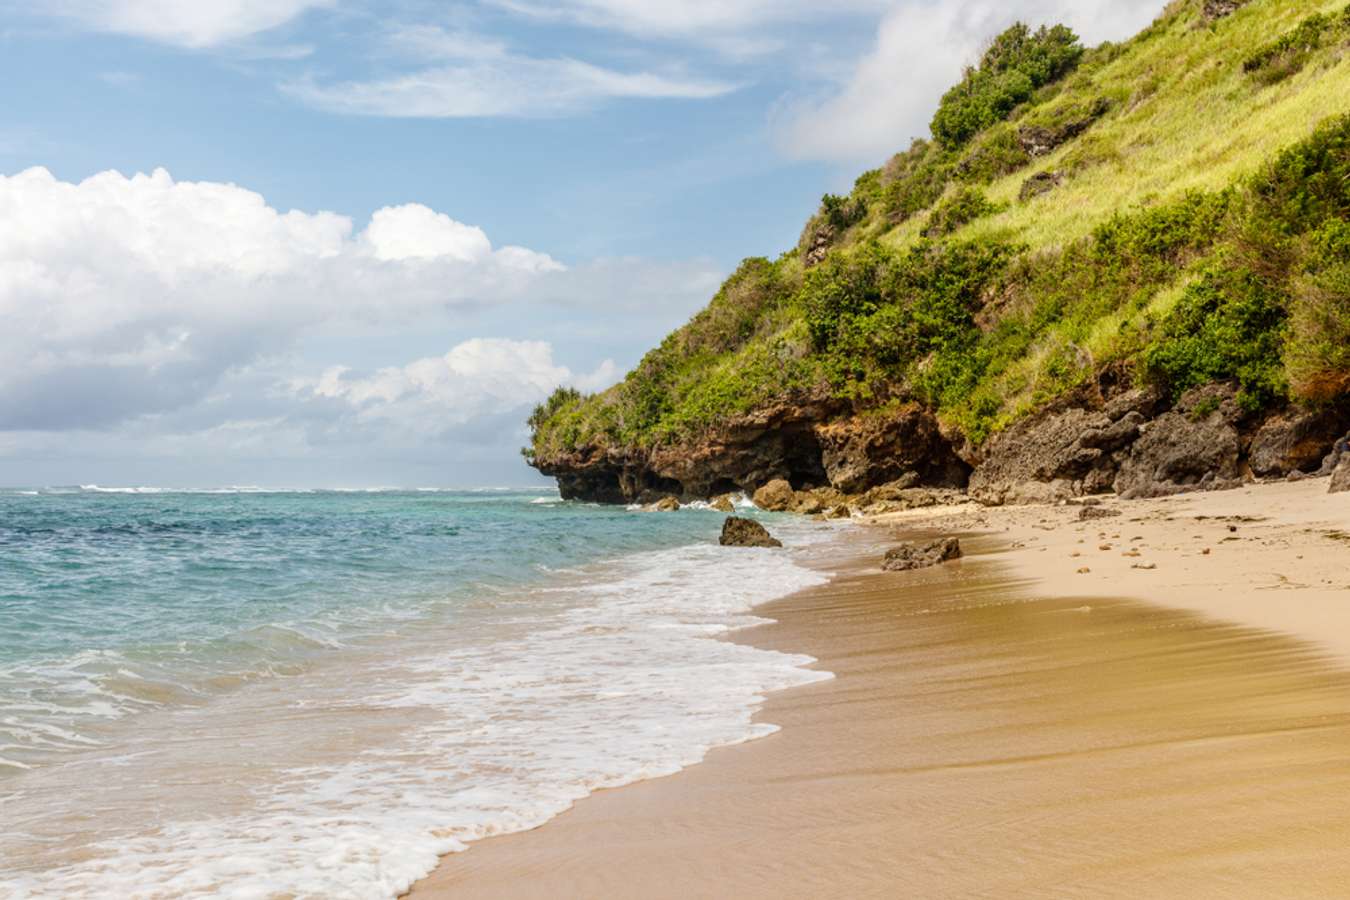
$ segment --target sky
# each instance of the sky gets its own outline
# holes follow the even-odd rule
[[[0,0],[0,79],[6,87],[0,158],[0,486],[99,485],[320,487],[523,486],[541,482],[520,460],[528,410],[561,383],[593,392],[616,382],[658,341],[702,306],[741,259],[789,250],[824,192],[846,192],[855,177],[924,135],[936,101],[992,36],[1013,21],[1070,23],[1089,43],[1127,38],[1161,12],[1162,0],[770,0],[215,0]]]

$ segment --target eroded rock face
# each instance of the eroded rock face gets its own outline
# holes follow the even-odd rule
[[[823,425],[815,430],[821,453],[821,462],[830,485],[844,493],[856,493],[910,474],[922,483],[963,488],[968,478],[969,467],[959,459],[941,433],[935,417],[928,410],[911,402],[884,416],[861,417]]]
[[[958,538],[944,538],[925,543],[909,543],[900,545],[888,551],[882,563],[883,571],[905,571],[933,566],[961,557],[962,553]]]
[[[1268,419],[1254,435],[1249,452],[1249,461],[1254,474],[1264,477],[1284,476],[1297,471],[1306,473],[1316,471],[1341,434],[1343,421],[1333,409],[1311,411],[1294,409]]]
[[[1187,392],[1175,408],[1150,422],[1122,462],[1114,485],[1117,493],[1126,498],[1160,497],[1196,490],[1236,486],[1242,483],[1240,424],[1244,414],[1235,401],[1236,390],[1231,385],[1210,385]]]
[[[1140,435],[1144,423],[1160,404],[1160,396],[1153,390],[1126,390],[1113,392],[1097,386],[1065,399],[1017,423],[995,437],[984,448],[982,461],[972,474],[969,486],[971,498],[987,505],[1058,502],[1081,494],[1102,493],[1111,490],[1128,448]]]
[[[780,540],[774,539],[761,524],[753,520],[739,517],[728,517],[724,523],[719,542],[722,546],[761,547],[775,548],[783,546]]]

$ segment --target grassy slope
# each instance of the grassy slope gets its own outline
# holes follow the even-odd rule
[[[830,393],[867,410],[915,395],[937,408],[943,419],[978,441],[1120,358],[1141,374],[1185,384],[1206,377],[1243,377],[1256,404],[1300,395],[1286,375],[1300,349],[1288,345],[1335,311],[1338,270],[1320,280],[1324,308],[1299,316],[1297,292],[1315,296],[1311,245],[1327,214],[1276,223],[1257,201],[1252,179],[1282,150],[1309,138],[1319,124],[1350,111],[1350,23],[1343,1],[1257,0],[1213,25],[1202,22],[1198,0],[1182,0],[1127,44],[1090,50],[1077,70],[960,148],[921,147],[877,172],[862,175],[853,195],[828,205],[807,229],[833,217],[834,239],[826,262],[807,273],[798,249],[774,261],[748,260],[702,313],[652,351],[624,383],[594,398],[559,394],[535,420],[534,454],[542,456],[597,442],[636,445],[691,438],[726,417],[796,393]],[[1018,125],[1061,122],[1099,103],[1109,110],[1084,133],[1037,160],[1009,155],[1010,137]],[[1318,12],[1332,23],[1314,51],[1297,56],[1294,74],[1244,71],[1244,62]],[[898,197],[906,164],[946,187],[937,202],[911,215]],[[1036,172],[1059,172],[1064,182],[1043,196],[1019,200],[1023,183]],[[1198,348],[1216,341],[1265,347],[1230,359],[1200,358]],[[986,176],[960,163],[972,157],[1001,159]],[[1284,259],[1274,273],[1252,259]]]

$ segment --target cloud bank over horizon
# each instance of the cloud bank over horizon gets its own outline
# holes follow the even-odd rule
[[[0,180],[0,319],[0,433],[39,447],[41,434],[137,433],[167,447],[167,436],[212,433],[244,446],[268,433],[293,451],[344,442],[425,451],[429,444],[464,438],[480,442],[479,420],[493,422],[492,438],[500,440],[505,416],[511,441],[519,438],[525,411],[560,384],[600,390],[620,377],[614,361],[605,358],[592,372],[577,372],[555,361],[552,342],[520,336],[461,339],[445,355],[374,368],[343,364],[318,370],[295,351],[314,337],[411,333],[482,310],[548,308],[622,319],[632,303],[645,310],[662,290],[694,306],[722,276],[707,262],[650,264],[641,260],[597,260],[569,268],[546,254],[518,246],[495,247],[483,230],[417,203],[380,208],[360,230],[347,215],[275,210],[261,195],[232,184],[175,181],[165,170],[128,177],[110,170],[72,184],[36,167]]]

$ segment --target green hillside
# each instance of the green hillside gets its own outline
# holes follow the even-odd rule
[[[1181,0],[1130,42],[1084,49],[1069,29],[1015,27],[996,38],[979,64],[945,95],[932,121],[932,135],[858,178],[849,196],[826,196],[796,246],[777,259],[746,259],[704,310],[651,351],[620,385],[592,397],[561,389],[532,416],[531,462],[589,447],[642,448],[696,441],[732,417],[784,400],[831,398],[864,415],[916,401],[935,411],[945,431],[975,445],[1112,365],[1175,396],[1193,386],[1226,379],[1239,383],[1241,404],[1253,409],[1293,402],[1315,405],[1342,398],[1350,385],[1350,10],[1345,1],[1251,0],[1231,15],[1212,18],[1214,0]]]

